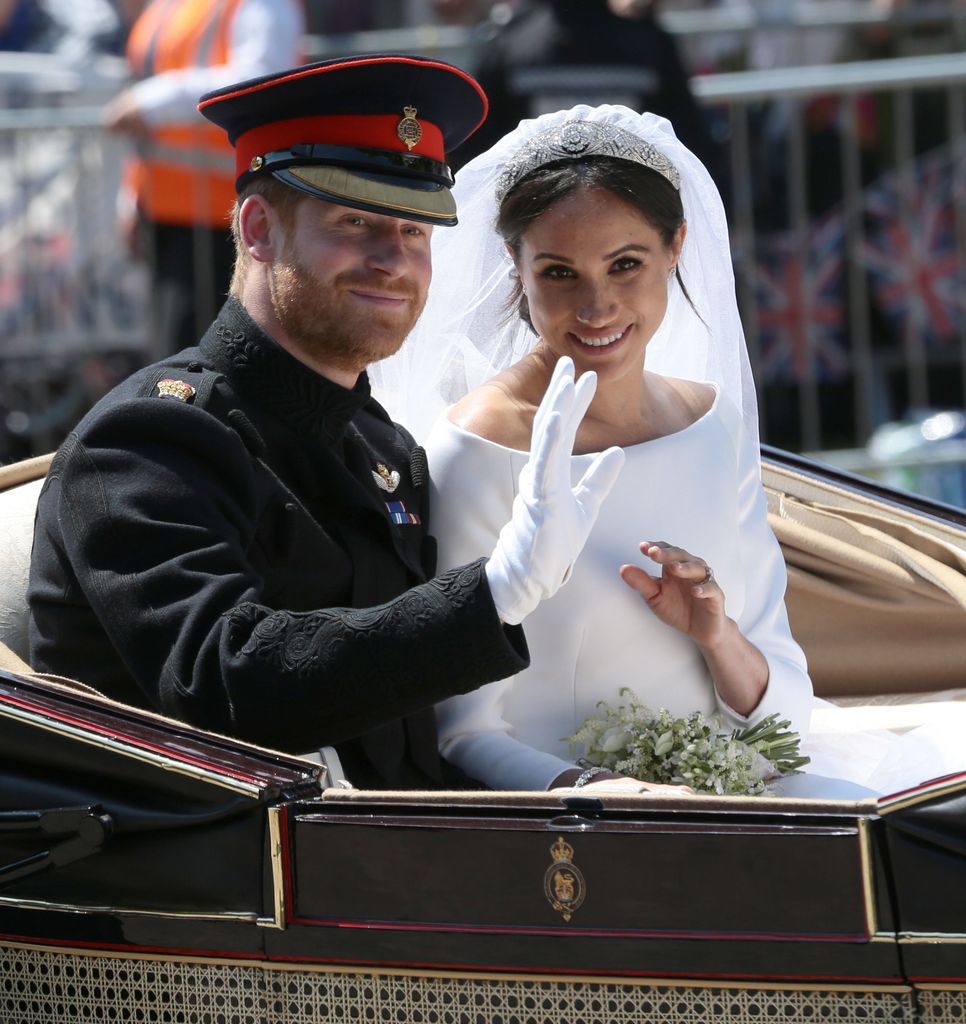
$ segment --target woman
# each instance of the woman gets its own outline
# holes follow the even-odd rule
[[[443,567],[488,553],[515,497],[516,481],[527,457],[534,412],[560,356],[598,374],[597,392],[577,435],[572,468],[576,480],[593,453],[615,444],[625,449],[626,464],[566,585],[526,620],[531,669],[439,706],[441,750],[467,774],[493,788],[537,789],[613,782],[612,773],[583,773],[566,741],[601,700],[613,701],[628,686],[652,709],[719,714],[725,726],[746,725],[776,711],[805,736],[813,698],[803,653],[790,634],[783,601],[786,578],[782,555],[768,524],[759,463],[755,395],[736,304],[725,218],[719,194],[703,166],[677,139],[664,119],[607,106],[581,107],[528,121],[460,171],[456,189],[461,227],[434,241],[436,280],[420,325],[399,357],[372,375],[391,411],[416,426],[447,406],[426,443],[436,489],[433,526]],[[858,796],[870,791],[811,776],[782,782],[789,794]]]
[[[484,377],[501,358],[509,368],[467,395],[437,423],[428,446],[437,494],[433,524],[443,565],[491,545],[514,498],[514,480],[525,462],[535,410],[559,357],[571,357],[579,374],[594,369],[598,388],[576,438],[574,472],[593,454],[615,444],[625,448],[626,465],[566,586],[526,623],[533,666],[520,676],[439,707],[443,753],[471,776],[497,788],[537,789],[572,784],[582,777],[565,741],[602,700],[630,685],[649,706],[720,714],[727,725],[746,724],[776,710],[806,731],[811,690],[802,653],[790,636],[782,601],[785,579],[781,554],[767,526],[765,500],[759,483],[754,399],[735,302],[723,208],[705,168],[675,139],[667,121],[618,107],[583,108],[530,121],[459,173],[461,225],[453,255],[433,253],[449,300],[471,311],[453,347],[431,338],[410,339],[408,353],[449,348],[437,371],[443,389],[454,375]],[[513,305],[536,336],[522,339],[513,327],[500,332],[494,302]],[[452,295],[456,254],[475,263],[472,281]],[[423,325],[438,322],[438,300],[426,312]],[[408,367],[410,379],[426,379],[426,368]],[[589,785],[612,779],[601,771]]]

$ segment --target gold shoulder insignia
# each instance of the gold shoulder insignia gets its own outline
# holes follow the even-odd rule
[[[182,402],[190,402],[196,393],[196,389],[192,385],[185,381],[176,379],[167,378],[159,381],[157,387],[159,396],[163,398],[173,398]]]

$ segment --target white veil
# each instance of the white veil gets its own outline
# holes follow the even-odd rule
[[[669,282],[667,315],[646,348],[646,369],[669,376],[716,383],[741,412],[749,435],[757,441],[757,407],[755,390],[736,301],[726,218],[719,192],[703,164],[678,141],[668,120],[649,113],[639,114],[623,106],[580,106],[527,120],[458,172],[454,191],[460,224],[454,228],[437,228],[432,239],[433,280],[424,312],[400,352],[368,369],[374,395],[420,442],[445,408],[523,356],[537,338],[507,305],[512,288],[511,261],[495,229],[498,206],[495,189],[501,172],[510,159],[535,135],[571,120],[612,123],[647,142],[671,160],[679,172],[687,232],[679,263],[681,275],[695,309],[690,305],[673,278]]]

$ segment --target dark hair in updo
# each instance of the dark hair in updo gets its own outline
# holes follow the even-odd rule
[[[518,258],[522,239],[529,227],[556,204],[581,190],[597,189],[606,190],[635,208],[658,233],[665,247],[670,248],[675,235],[685,220],[680,194],[662,174],[635,162],[607,156],[595,155],[571,160],[567,159],[546,164],[529,173],[513,186],[501,203],[496,224],[497,231]],[[527,300],[519,277],[513,277],[513,290],[507,305],[509,315],[514,311],[533,329]],[[679,270],[675,267],[676,279],[688,301],[693,307]]]

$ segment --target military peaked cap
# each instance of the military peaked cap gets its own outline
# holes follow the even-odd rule
[[[479,84],[463,70],[436,59],[404,54],[369,54],[314,63],[226,87],[204,95],[197,106],[203,115],[226,131],[236,152],[236,189],[259,175],[269,174],[292,187],[322,199],[363,210],[443,225],[456,224],[455,202],[450,191],[453,181],[446,155],[476,130],[487,114],[487,100]]]

